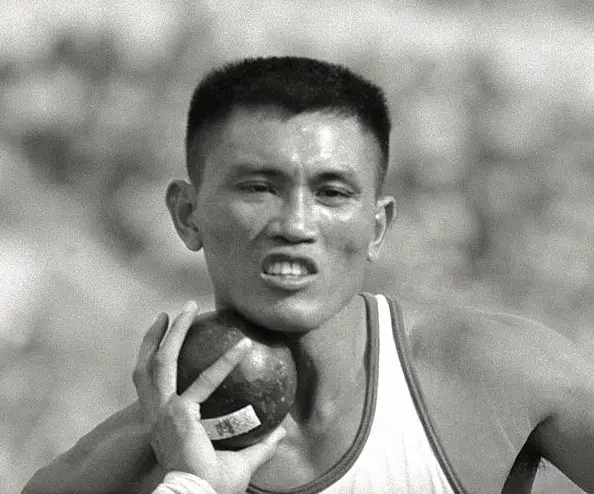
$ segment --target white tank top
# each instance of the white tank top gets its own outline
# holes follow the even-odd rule
[[[455,477],[444,472],[450,471],[424,413],[424,409],[418,394],[414,389],[416,385],[402,349],[397,349],[398,342],[404,346],[402,321],[396,301],[389,303],[383,295],[364,295],[368,308],[369,347],[368,390],[362,423],[354,443],[338,464],[320,478],[303,486],[280,492],[295,494],[451,494],[464,492],[457,485]],[[272,492],[250,486],[249,492],[267,494]]]

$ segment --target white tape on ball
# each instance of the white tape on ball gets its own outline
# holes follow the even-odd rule
[[[214,418],[202,419],[201,423],[205,429],[210,440],[220,440],[233,437],[242,434],[246,433],[258,427],[261,423],[256,414],[252,406],[249,405],[229,414]]]

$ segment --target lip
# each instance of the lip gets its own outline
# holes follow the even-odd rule
[[[270,275],[262,272],[259,277],[269,286],[273,288],[288,291],[298,291],[304,289],[314,281],[315,275],[307,275],[298,277],[278,275]]]
[[[277,252],[266,255],[260,264],[261,268],[260,278],[269,286],[276,289],[291,291],[296,291],[304,289],[313,282],[319,270],[316,262],[311,257],[280,252]],[[296,262],[306,266],[309,274],[300,276],[282,275],[273,275],[265,273],[264,268],[266,265],[274,262],[287,262],[291,263]]]
[[[260,264],[261,270],[264,273],[264,267],[269,264],[275,262],[286,262],[291,263],[295,262],[306,266],[309,274],[305,276],[311,276],[317,274],[319,270],[316,262],[311,257],[300,255],[294,253],[280,252],[274,252],[265,256]]]

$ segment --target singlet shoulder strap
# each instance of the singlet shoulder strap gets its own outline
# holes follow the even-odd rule
[[[367,374],[367,384],[364,403],[363,416],[353,443],[347,451],[336,464],[320,477],[302,486],[284,490],[281,494],[319,494],[336,482],[349,471],[361,453],[369,436],[375,412],[378,382],[379,360],[379,329],[377,301],[373,295],[368,293],[360,293],[365,303],[368,335],[366,360]],[[262,488],[249,483],[247,494],[279,494],[279,492]]]
[[[410,346],[406,334],[402,311],[397,301],[391,297],[385,296],[390,308],[392,323],[392,328],[396,347],[402,366],[405,378],[411,394],[415,406],[430,444],[441,467],[452,488],[456,494],[467,494],[445,453],[427,410],[426,403],[410,354]]]

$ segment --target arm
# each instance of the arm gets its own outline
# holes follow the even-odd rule
[[[555,367],[545,372],[549,380],[543,387],[550,396],[549,410],[546,417],[536,428],[533,435],[533,444],[543,456],[550,461],[575,483],[587,492],[594,493],[594,365],[567,339],[551,331],[544,328],[541,335],[550,343],[550,352],[554,355]]]
[[[594,366],[570,339],[551,329],[532,320],[516,316],[499,314],[496,318],[497,324],[488,324],[486,335],[492,342],[485,346],[493,353],[495,365],[485,366],[486,375],[494,376],[507,388],[512,388],[511,397],[518,397],[525,402],[532,426],[529,443],[540,455],[550,461],[572,481],[587,492],[594,493]]]
[[[144,423],[139,403],[135,402],[112,416],[78,441],[74,447],[37,472],[22,491],[26,494],[34,493],[107,492],[120,492],[128,490],[139,479],[158,472],[158,467],[150,443],[150,434]]]
[[[168,318],[161,314],[147,333],[143,341],[134,377],[140,400],[110,418],[81,439],[73,448],[36,473],[23,490],[23,494],[44,493],[100,492],[146,492],[155,488],[167,471],[180,471],[198,475],[225,493],[231,491],[229,483],[235,483],[244,489],[253,472],[273,454],[284,431],[279,429],[258,444],[237,452],[216,452],[199,421],[199,406],[237,363],[240,353],[232,351],[204,372],[192,386],[180,396],[175,393],[178,352],[195,314],[195,308],[179,315],[168,330]]]

